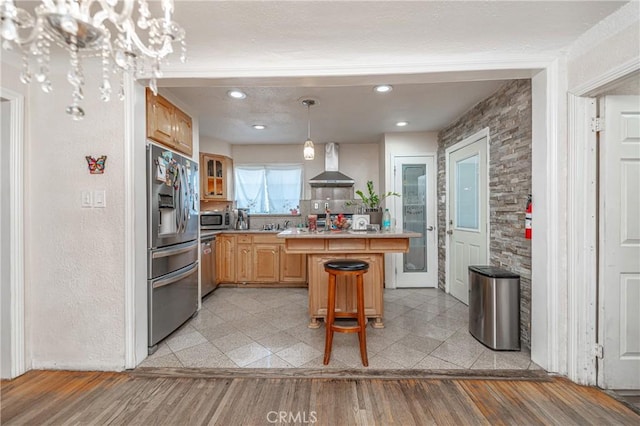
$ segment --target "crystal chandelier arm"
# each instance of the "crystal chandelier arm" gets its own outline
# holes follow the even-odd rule
[[[42,0],[43,5],[47,8],[46,9],[52,12],[56,10],[56,5],[53,0]]]
[[[18,33],[14,41],[14,42],[21,46],[29,44],[33,42],[37,38],[40,33],[39,28],[41,27],[43,20],[41,16],[37,15],[34,25],[30,32],[25,38],[21,37]]]
[[[131,39],[139,50],[145,55],[153,58],[160,59],[166,56],[173,51],[171,44],[171,37],[167,35],[163,36],[163,41],[162,48],[158,50],[153,50],[148,48],[141,40],[133,27],[133,23],[129,22],[125,22],[124,26],[127,33],[131,35]]]
[[[101,0],[97,0],[103,10],[97,13],[93,19],[93,25],[97,26],[101,26],[105,19],[107,19],[112,22],[117,26],[122,26],[126,21],[130,20],[134,6],[134,0],[124,0],[123,4],[124,4],[122,11],[118,14],[109,2],[110,1]],[[91,6],[96,0],[92,0],[82,3],[82,9],[84,15],[89,16],[89,10]]]
[[[120,30],[128,35],[130,41],[146,56],[158,59],[162,58],[173,52],[171,44],[173,40],[171,36],[165,34],[162,38],[162,45],[160,49],[151,49],[145,45],[136,31],[136,27],[131,18],[134,6],[134,0],[125,0],[123,9],[120,13],[116,13],[114,9],[109,4],[107,0],[97,0],[102,7],[102,11],[98,12],[93,19],[93,25],[103,27],[103,22],[107,19],[115,25]],[[165,12],[165,26],[170,24],[170,16],[173,11],[173,1],[163,0],[163,9]],[[96,0],[92,0],[87,2],[83,3],[82,8],[89,7]]]

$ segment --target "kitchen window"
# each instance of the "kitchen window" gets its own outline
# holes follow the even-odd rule
[[[238,208],[249,208],[251,214],[290,214],[292,209],[297,209],[300,202],[302,187],[302,165],[281,165],[238,165],[234,167],[235,200]]]

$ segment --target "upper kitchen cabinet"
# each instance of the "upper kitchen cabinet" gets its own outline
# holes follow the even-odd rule
[[[147,138],[151,139],[168,147],[185,154],[191,156],[193,152],[193,142],[192,121],[191,117],[160,95],[155,96],[151,90],[147,87],[146,92],[147,120]]]
[[[229,157],[204,153],[200,153],[201,186],[202,190],[201,198],[203,201],[212,200],[228,200],[229,179],[232,166],[232,161]]]

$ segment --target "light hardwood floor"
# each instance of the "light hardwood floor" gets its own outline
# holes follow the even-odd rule
[[[170,370],[153,370],[119,373],[99,372],[31,371],[12,381],[1,381],[2,388],[0,420],[3,425],[111,424],[116,425],[193,425],[208,424],[231,425],[306,424],[331,425],[376,425],[479,424],[636,425],[640,424],[640,416],[605,393],[595,388],[579,386],[561,378],[549,377],[541,373],[529,373],[519,378],[482,376],[480,372],[473,376],[447,376],[442,373],[430,377],[425,371],[419,378],[357,377],[310,378],[297,376],[250,377],[248,370],[236,371],[193,370],[181,369],[177,375]]]

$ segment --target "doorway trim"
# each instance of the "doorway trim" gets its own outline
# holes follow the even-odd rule
[[[591,112],[595,113],[595,100],[591,97],[596,95],[616,80],[640,70],[640,61],[636,58],[612,69],[568,92],[568,170],[570,176],[568,180],[569,207],[567,214],[568,225],[567,238],[569,243],[567,249],[567,298],[568,302],[567,317],[567,363],[569,379],[577,383],[587,385],[597,385],[597,373],[595,352],[597,340],[597,318],[598,314],[597,293],[599,284],[597,278],[598,248],[597,233],[597,178],[596,174],[597,154],[595,143],[595,135],[591,131]]]
[[[487,259],[490,259],[490,209],[489,205],[490,195],[490,189],[489,180],[490,172],[489,168],[490,162],[490,129],[487,127],[467,137],[461,141],[445,149],[445,238],[445,290],[448,295],[450,292],[450,239],[446,231],[448,228],[447,221],[450,216],[449,205],[450,190],[449,186],[450,174],[449,162],[451,153],[474,143],[483,138],[486,140],[486,188],[487,200],[485,220],[486,232],[486,247]]]
[[[25,340],[25,309],[24,286],[25,281],[24,230],[24,96],[16,92],[0,87],[0,96],[8,100],[11,106],[10,153],[10,182],[9,187],[10,217],[9,221],[10,235],[10,261],[12,268],[10,272],[11,310],[10,314],[11,320],[11,378],[14,378],[26,372]]]

